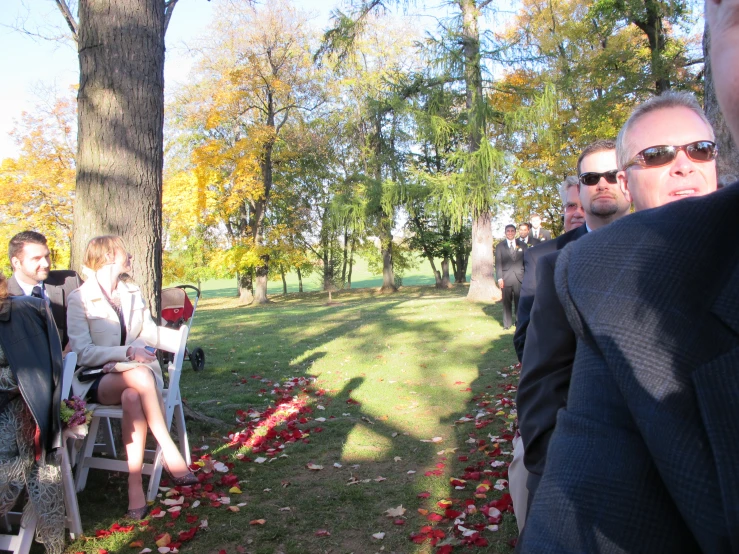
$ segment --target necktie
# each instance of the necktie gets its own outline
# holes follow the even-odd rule
[[[42,288],[38,286],[34,286],[32,290],[31,296],[33,297],[40,298],[44,298]]]

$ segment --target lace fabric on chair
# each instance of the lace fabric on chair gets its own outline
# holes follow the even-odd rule
[[[3,352],[0,347],[0,392],[9,394],[13,397],[0,414],[0,516],[7,514],[13,507],[24,489],[28,490],[29,499],[24,508],[22,523],[26,523],[32,514],[37,515],[36,538],[37,542],[44,544],[48,554],[61,554],[64,549],[65,511],[61,475],[59,452],[49,453],[45,461],[36,462],[34,448],[35,422],[29,409],[18,392],[18,386]]]

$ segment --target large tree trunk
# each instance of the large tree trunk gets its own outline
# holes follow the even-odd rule
[[[280,272],[283,285],[283,294],[287,296],[287,286],[286,282],[285,271],[283,267],[281,265],[280,270]]]
[[[253,276],[251,272],[245,272],[247,273],[237,275],[237,279],[238,293],[241,303],[246,304],[250,304],[254,301],[253,288]]]
[[[728,184],[739,179],[739,150],[736,143],[732,137],[718,103],[715,92],[710,63],[710,39],[709,28],[706,23],[704,31],[703,46],[705,63],[704,90],[705,114],[713,126],[719,151],[717,159],[717,167],[719,180]]]
[[[381,247],[381,253],[383,260],[383,283],[380,290],[384,293],[390,293],[398,291],[395,284],[393,264],[392,259],[392,251],[393,247],[391,225],[387,217],[383,216],[381,223],[381,231],[380,235]]]
[[[302,293],[303,291],[303,286],[302,275],[301,271],[299,267],[297,267],[296,270],[299,283],[299,291],[297,292]]]
[[[353,259],[353,255],[355,250],[356,240],[353,236],[352,238],[351,247],[349,258],[349,265],[347,277],[347,281],[346,288],[351,290],[352,286],[351,278],[352,280]]]
[[[490,213],[486,212],[478,215],[473,219],[472,230],[472,250],[471,254],[472,268],[471,282],[467,298],[472,301],[491,302],[501,299],[502,295],[496,284],[494,276],[494,255]]]
[[[269,302],[267,295],[268,267],[269,256],[264,255],[262,258],[265,262],[263,265],[256,268],[255,273],[254,302],[258,304],[264,304]]]
[[[345,227],[344,232],[344,237],[342,252],[343,259],[342,262],[342,273],[341,278],[342,288],[344,288],[346,283],[346,278],[348,258],[348,229],[349,228]]]
[[[78,134],[77,169],[71,266],[80,272],[87,242],[94,236],[110,234],[123,236],[133,259],[134,278],[157,315],[160,308],[162,237],[162,190],[164,87],[164,2],[160,0],[80,0],[78,46],[80,70],[78,98]]]
[[[441,268],[442,266],[441,280],[439,288],[451,288],[451,284],[449,276],[449,266],[450,264],[448,256],[445,256],[442,260]]]

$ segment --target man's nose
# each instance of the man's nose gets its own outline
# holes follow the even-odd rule
[[[50,259],[47,257],[43,257],[45,258],[42,258],[40,263],[41,267],[50,267]]]
[[[670,170],[671,174],[683,176],[687,175],[695,171],[695,164],[687,155],[683,150],[678,150],[675,160],[673,160]]]

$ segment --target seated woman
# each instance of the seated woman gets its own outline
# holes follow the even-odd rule
[[[59,449],[62,444],[60,416],[62,367],[62,352],[59,336],[46,300],[30,297],[8,297],[6,277],[0,272],[0,516],[6,515],[13,507],[21,493],[28,490],[29,500],[24,509],[24,522],[33,512],[38,517],[36,540],[45,544],[47,553],[60,554],[64,549],[65,510],[61,480]]]
[[[130,274],[132,257],[127,251],[122,239],[115,236],[101,236],[90,240],[85,253],[84,265],[93,272],[82,286],[70,294],[68,300],[67,323],[71,349],[77,354],[81,368],[76,371],[72,385],[73,393],[91,402],[106,405],[121,404],[123,410],[122,435],[126,450],[129,473],[128,482],[129,503],[126,518],[142,519],[148,511],[142,483],[142,472],[147,424],[162,450],[165,468],[169,472],[175,485],[191,485],[197,482],[170,436],[163,415],[161,390],[163,385],[161,369],[154,355],[144,348],[158,343],[158,329],[142,296],[139,288],[131,283],[120,280],[121,274]],[[104,373],[84,382],[79,380],[83,371],[90,368],[102,368]],[[124,372],[108,373],[119,362],[139,362],[138,366]]]

